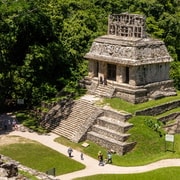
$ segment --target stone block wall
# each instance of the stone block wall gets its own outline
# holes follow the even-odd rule
[[[163,117],[157,119],[160,121],[164,123],[168,122],[169,120],[173,120],[177,118],[180,114],[180,111],[179,113],[177,112],[175,113],[173,113]]]
[[[124,122],[125,121],[132,117],[132,115],[128,113],[118,112],[120,111],[116,112],[116,110],[108,109],[111,107],[105,108],[107,107],[102,108],[105,110],[103,115],[107,117],[111,117],[112,118],[117,119]]]
[[[176,100],[178,101],[174,101],[166,103],[165,104],[153,107],[138,111],[135,112],[135,115],[139,116],[137,115],[155,116],[161,114],[169,110],[176,108],[180,106],[180,100]]]

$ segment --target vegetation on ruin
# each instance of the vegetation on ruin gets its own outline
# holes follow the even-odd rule
[[[38,180],[38,178],[36,178],[36,177],[32,175],[27,172],[19,170],[18,172],[20,176],[21,175],[25,176],[25,177],[30,179],[31,180]]]
[[[107,104],[113,108],[118,110],[121,111],[125,111],[134,114],[136,111],[141,110],[148,108],[157,106],[168,102],[175,101],[176,101],[180,99],[180,91],[177,91],[177,96],[172,96],[159,99],[155,100],[151,100],[143,103],[137,104],[133,104],[123,100],[119,98],[111,98],[113,99],[108,98],[104,98],[103,103],[102,101],[97,104],[102,105],[103,105]],[[176,110],[171,110],[174,111]],[[165,112],[168,113],[170,112]]]

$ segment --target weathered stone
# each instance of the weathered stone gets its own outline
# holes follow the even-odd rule
[[[8,173],[6,169],[2,168],[0,168],[0,177],[8,177]]]
[[[83,82],[85,86],[91,94],[92,93],[109,97],[119,97],[134,104],[144,102],[150,99],[156,99],[168,96],[177,95],[172,81],[169,76],[170,63],[172,59],[167,50],[163,41],[156,39],[150,38],[146,35],[145,28],[145,16],[134,14],[122,13],[122,14],[109,15],[108,30],[108,34],[97,38],[93,41],[90,51],[84,56],[89,62],[89,71],[87,80],[81,81],[81,86]],[[101,92],[99,92],[99,87],[103,84],[105,89],[101,88]],[[113,93],[106,87],[113,88]]]
[[[16,165],[11,163],[7,164],[7,163],[0,166],[5,169],[8,175],[7,176],[7,177],[11,177],[19,175],[18,174],[18,169]]]
[[[135,115],[139,116],[137,115],[152,116],[156,116],[165,112],[172,109],[176,108],[180,106],[180,100],[175,100],[177,101],[174,101],[166,103],[156,106],[149,108],[147,108],[143,110],[136,111],[135,114]]]

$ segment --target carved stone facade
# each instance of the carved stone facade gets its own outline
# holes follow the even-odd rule
[[[125,14],[121,14],[111,15],[109,16],[108,27],[108,34],[110,35],[114,35],[124,37],[136,37],[140,38],[145,37],[145,17],[140,15],[130,14],[129,14],[123,13]]]
[[[89,52],[84,56],[89,62],[89,71],[88,76],[91,86],[86,86],[90,91],[96,94],[96,90],[91,87],[97,88],[101,81],[106,82],[105,84],[114,88],[114,92],[113,96],[118,97],[133,103],[139,103],[147,101],[149,99],[153,99],[167,96],[176,95],[176,92],[173,86],[173,81],[169,77],[170,63],[172,59],[169,54],[163,41],[157,39],[147,38],[145,31],[145,17],[140,15],[123,13],[123,14],[110,15],[108,25],[108,34],[95,39]]]

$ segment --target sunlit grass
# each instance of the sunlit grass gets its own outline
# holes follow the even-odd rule
[[[33,169],[35,169],[41,172],[45,172],[50,169],[55,168],[56,170],[56,174],[58,175],[75,171],[85,168],[85,166],[80,163],[77,162],[72,159],[70,159],[66,156],[54,150],[34,141],[29,140],[28,139],[26,143],[17,143],[6,145],[1,146],[0,149],[0,153],[6,156],[8,156],[24,165]]]
[[[171,167],[167,168],[163,168],[148,172],[135,174],[105,174],[97,175],[86,177],[76,178],[76,180],[176,180],[180,179],[180,167]]]
[[[103,102],[100,103],[106,105],[107,104],[113,108],[118,110],[120,111],[124,111],[134,114],[137,110],[141,110],[143,109],[152,107],[157,106],[161,104],[173,101],[180,100],[180,91],[177,91],[177,96],[173,96],[167,97],[161,99],[153,100],[146,102],[138,104],[133,104],[125,101],[119,98],[115,98],[109,99],[111,98],[104,98]]]

